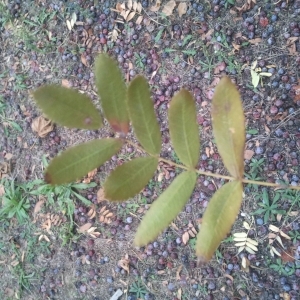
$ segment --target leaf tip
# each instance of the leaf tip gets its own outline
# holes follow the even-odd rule
[[[197,261],[198,268],[199,267],[206,265],[208,263],[209,259],[206,259],[208,258],[202,255],[199,255]]]

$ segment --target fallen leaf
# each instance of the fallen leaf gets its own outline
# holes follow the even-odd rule
[[[40,212],[42,207],[45,202],[45,200],[43,199],[41,200],[39,200],[36,204],[34,208],[33,214],[35,217],[37,213]]]
[[[122,259],[118,261],[118,266],[124,269],[129,275],[129,259]]]
[[[97,202],[99,203],[106,200],[104,196],[104,189],[102,188],[100,188],[97,193]]]
[[[284,299],[282,300],[290,300],[290,295],[289,294],[284,292],[285,293],[279,295]]]
[[[180,287],[177,292],[177,298],[180,300],[181,300],[182,293],[182,289]]]
[[[136,21],[136,24],[139,25],[140,25],[143,19],[143,16],[139,16]]]
[[[131,9],[133,4],[132,0],[128,0],[127,2],[127,6],[130,11]]]
[[[31,126],[33,131],[37,132],[38,136],[42,138],[46,137],[46,136],[49,132],[53,131],[53,125],[51,121],[43,117],[44,116],[40,116],[36,118],[33,121]]]
[[[254,152],[255,151],[248,149],[246,151],[245,149],[244,155],[244,159],[249,160],[251,160],[252,156],[253,158]]]
[[[294,255],[295,257],[295,249],[291,248],[288,248],[286,251],[284,250],[281,251],[281,260],[285,263],[290,262],[294,262],[295,260]]]
[[[183,267],[183,265],[180,265],[177,270],[176,273],[176,280],[180,280],[181,278],[180,273]]]
[[[157,12],[160,8],[161,0],[156,0],[155,6],[154,4],[151,8],[150,6],[150,11],[155,12]]]
[[[128,22],[133,19],[136,13],[137,12],[132,12],[127,16],[126,21],[127,22]]]
[[[82,64],[86,66],[87,67],[88,67],[87,58],[86,60],[86,56],[83,52],[81,55],[81,60]]]
[[[190,233],[187,232],[183,233],[182,238],[183,243],[186,245],[189,240],[189,234]]]
[[[13,156],[13,154],[11,153],[6,153],[4,156],[4,157],[6,160],[10,160]]]
[[[187,5],[186,2],[180,2],[177,8],[179,16],[180,17],[182,17],[182,15],[186,14],[187,9]]]
[[[79,227],[77,231],[80,233],[84,233],[86,232],[91,228],[92,224],[91,223],[87,223]]]
[[[63,87],[70,88],[71,87],[71,83],[66,79],[62,79],[61,84]]]
[[[67,27],[69,30],[70,32],[72,29],[72,28],[71,24],[69,20],[66,21]]]
[[[0,197],[1,197],[5,194],[5,190],[3,185],[0,185]]]

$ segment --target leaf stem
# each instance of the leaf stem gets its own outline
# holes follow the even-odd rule
[[[254,184],[263,186],[267,186],[275,188],[285,189],[300,190],[300,186],[296,186],[280,184],[268,182],[251,180],[247,179],[242,179],[242,182],[248,184]],[[203,171],[195,169],[194,171],[198,174],[211,177],[220,178],[227,180],[235,180],[235,178],[231,176],[222,175],[220,174]],[[162,157],[158,157],[159,161],[165,162],[166,163],[172,166],[180,168],[186,170],[191,170],[191,169],[185,166],[163,158]],[[131,140],[126,140],[126,142],[142,152],[146,153],[151,156],[156,157],[154,156],[149,153],[144,149],[133,142],[129,141]]]

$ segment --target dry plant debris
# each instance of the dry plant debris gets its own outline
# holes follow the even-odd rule
[[[282,248],[285,248],[282,242],[280,235],[285,238],[289,240],[291,239],[290,237],[277,227],[271,224],[270,223],[269,228],[270,230],[274,232],[270,232],[268,236],[269,240],[270,250],[270,254],[274,257],[276,253],[277,256],[281,256],[281,254],[273,245],[274,242],[276,241],[280,244]]]
[[[271,77],[272,75],[271,73],[265,72],[261,72],[261,68],[257,68],[257,60],[256,60],[252,63],[250,72],[251,70],[252,83],[255,89],[258,85],[260,81],[262,86],[263,86],[262,77],[266,76],[267,77]]]
[[[112,217],[115,215],[105,206],[104,206],[100,209],[99,214],[99,221],[100,223],[109,224],[112,222]]]
[[[37,132],[38,136],[42,138],[46,137],[46,136],[49,132],[53,131],[53,125],[51,121],[47,119],[42,116],[36,117],[33,121],[31,126],[33,131],[36,132]]]
[[[118,266],[123,269],[129,274],[129,264],[130,262],[128,254],[126,254],[125,257],[118,261]]]
[[[188,226],[190,228],[185,232],[184,232],[182,236],[182,240],[185,245],[187,244],[190,238],[195,238],[197,234],[197,231],[194,226],[193,226],[190,222]]]
[[[246,232],[242,232],[234,233],[233,236],[234,237],[233,240],[238,243],[235,243],[235,246],[239,247],[238,251],[238,255],[241,251],[245,250],[249,253],[251,254],[255,254],[256,251],[258,251],[257,246],[258,246],[258,242],[248,237],[248,233],[251,228],[251,227],[247,222],[243,222],[243,226],[248,230],[247,234]]]
[[[77,20],[77,16],[75,12],[73,12],[71,16],[71,19],[70,20],[66,20],[66,23],[69,31],[71,31],[73,28]]]

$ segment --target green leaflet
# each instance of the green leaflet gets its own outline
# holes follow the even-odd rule
[[[223,160],[225,166],[231,175],[238,179],[244,178],[244,157],[245,135],[245,123],[242,105],[239,93],[235,86],[228,77],[223,77],[216,88],[212,102],[212,120],[213,132],[219,152]]]
[[[221,241],[225,238],[227,233],[230,231],[231,227],[234,222],[239,211],[242,200],[243,187],[241,181],[233,181],[227,183],[218,190],[216,192],[210,200],[203,217],[200,231],[197,236],[196,252],[201,262],[208,262],[218,247]]]
[[[100,54],[97,58],[95,64],[95,80],[105,116],[110,124],[114,131],[122,133],[125,135],[129,132],[129,119],[128,115],[126,102],[127,90],[122,74],[115,61],[106,54]]]
[[[104,188],[105,198],[112,201],[116,201],[125,200],[134,196],[142,190],[153,176],[158,164],[158,159],[153,157],[139,157],[141,158],[136,158],[119,166],[114,170],[112,172],[106,180],[104,184]]]
[[[39,88],[33,92],[33,96],[37,104],[47,116],[49,118],[59,124],[70,128],[93,129],[99,129],[102,125],[102,119],[99,112],[93,104],[89,97],[72,89],[56,85],[46,85]]]
[[[196,116],[196,109],[194,100],[191,94],[187,90],[183,89],[175,95],[172,99],[169,110],[169,127],[171,139],[175,151],[181,161],[187,166],[194,169],[197,164],[199,157],[200,147],[200,143],[198,127]]]
[[[50,163],[46,170],[45,177],[45,182],[52,184],[62,184],[74,181],[82,177],[92,170],[98,167],[104,163],[117,153],[123,144],[123,142],[119,139],[108,138],[106,139],[94,140],[68,149],[53,159]]]
[[[148,212],[146,213],[139,226],[135,238],[134,243],[139,246],[143,246],[154,240],[171,222],[181,211],[191,195],[195,186],[197,177],[196,173],[191,171],[180,173],[171,184],[159,197],[151,206]]]
[[[132,80],[128,88],[128,97],[127,101],[128,105],[128,109],[131,121],[133,127],[138,140],[147,152],[154,155],[159,155],[161,148],[161,136],[159,126],[155,114],[154,109],[153,102],[150,95],[149,88],[148,84],[146,80],[143,76],[138,76],[133,80]]]

